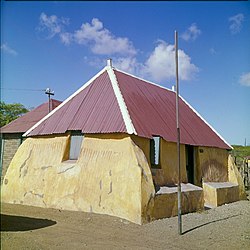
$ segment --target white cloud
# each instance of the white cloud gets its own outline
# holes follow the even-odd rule
[[[136,51],[132,43],[128,38],[124,37],[117,37],[113,35],[110,31],[103,27],[103,23],[97,18],[93,18],[91,23],[84,23],[79,30],[75,31],[74,35],[74,39],[76,43],[81,44],[88,45],[91,47],[91,51],[95,54],[106,55],[118,54],[123,55],[135,55]]]
[[[45,32],[48,39],[52,38],[57,34],[59,34],[63,32],[64,28],[64,26],[69,24],[69,19],[67,18],[61,17],[63,18],[59,18],[55,15],[48,16],[44,13],[41,13],[39,20],[39,25],[36,29],[40,32]]]
[[[250,72],[246,72],[248,73],[244,73],[240,76],[239,80],[239,83],[244,86],[250,87]]]
[[[197,23],[193,23],[185,32],[181,34],[181,38],[186,41],[192,40],[192,41],[196,40],[199,35],[201,34],[201,30],[199,29],[198,28],[196,24]]]
[[[108,29],[104,28],[103,23],[99,19],[95,18],[92,19],[91,23],[83,23],[79,29],[71,33],[64,31],[65,26],[69,24],[69,19],[63,17],[59,18],[55,15],[48,16],[44,13],[41,13],[39,20],[38,32],[45,32],[48,39],[52,38],[57,34],[60,38],[61,42],[66,45],[69,45],[74,42],[81,45],[84,45],[90,48],[93,53],[99,55],[121,55],[132,56],[137,53],[132,43],[128,38],[124,37],[117,37],[111,33]]]
[[[240,13],[236,15],[229,18],[230,25],[229,28],[231,32],[231,34],[235,35],[236,34],[240,32],[242,27],[242,24],[244,20],[244,15]]]
[[[4,42],[1,46],[1,50],[4,52],[14,56],[18,55],[18,54],[15,50],[11,48],[5,43]]]
[[[115,67],[128,73],[135,74],[139,74],[141,73],[141,69],[143,66],[142,64],[138,63],[136,58],[134,57],[120,57],[118,58],[114,58],[113,63],[114,67]]]
[[[72,32],[66,32],[64,29],[69,22],[67,18],[58,18],[56,15],[48,16],[42,12],[40,18],[39,30],[48,32],[48,38],[51,38],[57,35],[63,44],[68,45],[74,43],[88,47],[92,52],[94,56],[85,56],[84,61],[90,65],[98,67],[105,64],[107,57],[112,57],[114,66],[129,73],[130,73],[156,81],[161,81],[173,78],[175,77],[175,54],[174,45],[169,45],[160,40],[145,62],[139,62],[136,57],[137,51],[130,40],[125,37],[118,37],[105,28],[103,24],[99,19],[95,18],[92,19],[91,23],[83,23],[79,29]],[[191,59],[183,50],[179,50],[179,75],[181,80],[191,80],[199,70],[195,65],[191,63]],[[196,24],[192,24],[187,31],[188,40],[195,40],[201,32],[197,27]]]
[[[150,76],[153,80],[157,81],[168,80],[175,77],[175,50],[174,45],[169,45],[163,41],[159,41],[159,44],[155,48],[147,60],[143,69],[145,74]],[[181,80],[189,80],[193,79],[195,75],[200,70],[195,65],[191,63],[191,58],[182,50],[178,50],[179,72],[179,76]]]
[[[73,36],[71,33],[65,32],[64,33],[60,33],[60,35],[59,35],[61,40],[63,44],[68,45],[72,42]]]

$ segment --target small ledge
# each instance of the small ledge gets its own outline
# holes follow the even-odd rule
[[[71,159],[63,161],[61,162],[64,164],[74,164],[78,161],[76,160],[69,160]]]
[[[165,194],[176,193],[178,192],[178,186],[176,185],[171,185],[167,186],[160,186],[159,189],[156,194],[157,195]],[[181,183],[181,192],[199,191],[200,191],[204,190],[200,187],[194,185],[190,183]]]

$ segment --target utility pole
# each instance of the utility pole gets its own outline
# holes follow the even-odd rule
[[[178,33],[179,32],[175,31],[175,54],[176,74],[176,117],[177,137],[177,146],[178,172],[178,231],[179,235],[182,235],[182,227],[181,208],[181,173],[180,154],[180,136],[179,117],[179,86],[178,67]]]
[[[52,109],[51,100],[51,95],[54,95],[54,90],[53,92],[50,88],[46,88],[45,93],[46,94],[48,95],[48,100],[49,98],[48,105],[48,112],[50,113]]]

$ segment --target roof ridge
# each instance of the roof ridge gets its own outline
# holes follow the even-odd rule
[[[106,65],[105,67],[94,76],[81,87],[71,95],[59,105],[53,110],[48,114],[40,120],[28,130],[23,134],[23,137],[28,136],[30,132],[40,125],[40,124],[51,116],[61,108],[67,103],[74,97],[87,87],[97,78],[103,73],[106,71],[107,67]]]
[[[162,86],[161,85],[151,81],[143,79],[143,78],[136,76],[130,73],[128,73],[119,69],[115,68],[114,69],[119,72],[127,75],[142,81],[152,85],[160,88],[171,92],[176,92],[174,91],[173,90],[166,87]]]
[[[128,134],[133,134],[137,135],[137,133],[134,126],[126,104],[120,89],[118,81],[112,67],[111,66],[107,66],[107,72],[109,76],[114,92],[115,95],[121,112],[126,128]]]

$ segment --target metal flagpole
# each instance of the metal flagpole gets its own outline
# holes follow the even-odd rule
[[[180,137],[179,118],[179,86],[178,67],[178,33],[179,32],[175,31],[175,53],[176,73],[176,117],[177,137],[177,147],[178,167],[178,232],[180,236],[182,233],[182,227],[181,208],[181,175],[180,156]]]

